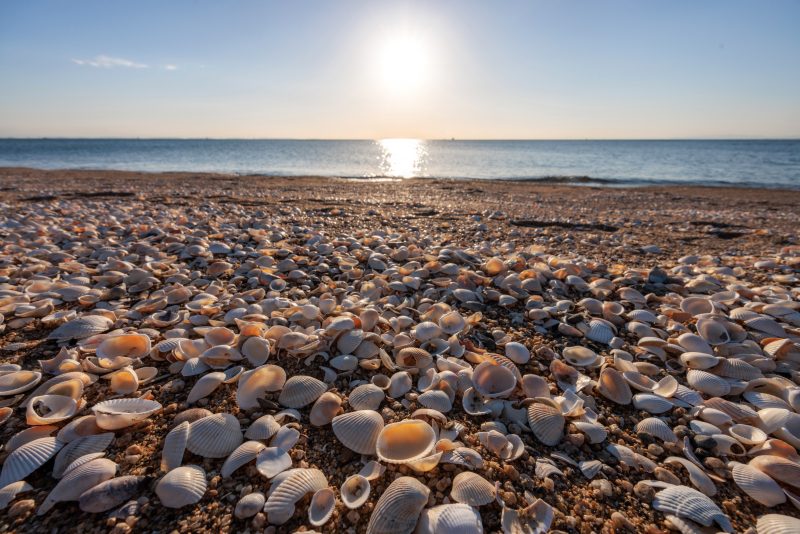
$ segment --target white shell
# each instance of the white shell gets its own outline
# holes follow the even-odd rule
[[[64,421],[72,417],[78,409],[78,404],[74,398],[61,395],[46,395],[32,397],[28,402],[26,410],[26,421],[28,425],[48,425]],[[43,407],[45,410],[40,413]]]
[[[142,487],[147,480],[144,476],[122,476],[110,479],[95,486],[81,494],[79,500],[79,506],[82,511],[93,513],[100,513],[116,507],[122,504],[135,496],[140,494]]]
[[[237,403],[242,410],[248,410],[260,407],[257,400],[267,392],[272,392],[281,390],[286,382],[286,374],[283,368],[275,365],[267,364],[243,373],[238,380],[237,395]]]
[[[335,510],[336,500],[334,489],[328,488],[323,488],[315,492],[310,501],[308,512],[309,523],[313,526],[321,526],[329,520]]]
[[[648,434],[665,442],[671,443],[675,443],[679,440],[670,427],[662,420],[657,418],[652,417],[643,419],[636,425],[635,430],[636,433],[641,433]]]
[[[253,492],[241,498],[237,503],[234,510],[234,515],[239,519],[246,519],[254,516],[262,510],[266,500],[266,498],[262,492]]]
[[[599,357],[595,352],[588,348],[580,345],[567,347],[562,351],[563,358],[566,362],[576,367],[584,367],[593,365],[597,361]]]
[[[188,440],[190,431],[190,422],[184,421],[169,431],[164,440],[162,451],[161,470],[167,472],[180,466],[181,465]]]
[[[351,407],[355,410],[377,410],[385,397],[384,391],[380,388],[370,383],[360,385],[351,391],[348,397],[348,401]]]
[[[48,339],[53,339],[61,341],[86,338],[109,330],[113,324],[111,320],[103,316],[97,315],[87,315],[70,321],[60,326],[48,335]]]
[[[398,371],[391,376],[389,386],[386,392],[387,395],[392,398],[399,398],[409,392],[413,386],[413,382],[410,374],[406,371]]]
[[[712,500],[701,492],[685,486],[673,486],[663,490],[656,494],[652,502],[652,507],[657,510],[690,520],[705,526],[711,526],[715,522],[724,532],[733,532],[732,527],[728,518]]]
[[[665,459],[665,464],[678,464],[683,466],[689,474],[690,480],[695,487],[704,494],[710,497],[716,495],[717,492],[716,487],[711,479],[702,469],[692,462],[684,458],[671,456]]]
[[[333,418],[332,423],[333,432],[342,444],[356,453],[374,455],[378,437],[384,426],[384,419],[379,413],[369,410],[360,410],[343,414]]]
[[[4,510],[16,497],[18,494],[32,490],[33,486],[22,480],[1,487],[0,490],[0,510]]]
[[[633,404],[636,409],[646,411],[651,414],[659,414],[671,410],[674,406],[672,402],[658,395],[647,393],[638,393],[633,396]]]
[[[327,385],[323,382],[313,377],[302,375],[297,375],[289,378],[286,382],[280,394],[278,401],[281,405],[291,408],[301,408],[316,401],[327,389]]]
[[[84,492],[101,483],[114,477],[117,467],[117,463],[105,458],[98,458],[79,466],[68,472],[51,491],[37,510],[37,515],[42,515],[52,508],[56,503],[64,501],[77,501]]]
[[[289,470],[281,473],[280,478],[276,477],[270,489],[264,509],[268,519],[271,524],[281,525],[288,521],[294,514],[296,502],[309,493],[315,492],[328,486],[327,480],[323,472],[318,469],[298,469]]]
[[[400,533],[410,533],[415,527],[421,513],[428,501],[430,490],[415,478],[402,476],[396,479],[387,487],[376,504],[371,516],[366,530],[367,534]]]
[[[484,532],[479,512],[476,508],[462,503],[440,505],[425,509],[421,514],[415,530],[415,534],[480,534]]]
[[[313,405],[309,415],[309,421],[314,426],[324,426],[330,424],[332,420],[339,412],[341,408],[342,400],[339,396],[332,392],[327,391],[318,398]]]
[[[194,465],[188,465],[179,467],[168,472],[156,485],[155,491],[163,506],[170,508],[179,508],[199,502],[207,490],[206,473],[201,467]]]
[[[756,528],[757,534],[795,534],[800,531],[800,518],[777,514],[768,514],[760,517],[757,521]]]
[[[52,476],[57,479],[62,477],[70,464],[79,458],[86,455],[105,451],[114,439],[114,433],[105,433],[80,437],[72,441],[63,447],[58,453],[54,461]]]
[[[565,423],[565,419],[560,410],[550,405],[539,402],[535,402],[528,407],[528,421],[531,429],[538,440],[544,444],[550,446],[556,446],[561,440]]]
[[[449,395],[443,390],[434,389],[426,391],[419,395],[417,399],[418,403],[425,407],[444,413],[449,412],[453,406]]]
[[[208,458],[221,458],[229,455],[242,443],[243,438],[238,419],[230,413],[219,413],[197,420],[191,424],[186,448],[193,453]]]
[[[285,450],[279,447],[264,447],[258,454],[256,458],[256,467],[260,474],[267,478],[272,478],[285,470],[290,468],[292,464],[292,460]]]
[[[188,404],[192,404],[203,398],[212,394],[217,388],[221,384],[226,380],[226,375],[222,372],[212,372],[204,375],[194,384],[187,397],[186,401]]]
[[[343,502],[348,509],[356,509],[363,505],[368,500],[371,488],[369,480],[364,476],[360,474],[356,474],[347,478],[340,487],[340,494]]]
[[[472,374],[472,379],[473,387],[477,393],[486,398],[503,398],[508,396],[514,389],[516,385],[516,378],[513,372],[504,366],[497,363],[491,360],[487,360],[480,363],[474,370]]]
[[[515,363],[522,365],[526,364],[530,359],[530,351],[523,344],[516,342],[510,342],[505,345],[505,356]]]
[[[453,481],[450,496],[454,501],[474,506],[482,506],[494,501],[496,493],[494,484],[493,484],[478,474],[468,471],[457,474]]]
[[[60,450],[63,444],[54,437],[44,437],[25,444],[16,449],[7,456],[3,464],[0,474],[0,488],[3,488],[9,484],[19,481],[23,479],[43,465]]]
[[[155,401],[138,398],[121,398],[101,402],[92,407],[92,411],[95,413],[97,426],[106,430],[115,430],[127,427],[145,419],[162,408],[161,404]]]
[[[15,395],[29,390],[36,386],[41,380],[43,373],[31,371],[22,370],[6,374],[0,375],[0,396],[6,396]]]
[[[244,437],[250,440],[267,440],[273,437],[281,427],[279,423],[275,419],[273,415],[268,414],[260,417],[251,423],[244,435]]]
[[[228,478],[239,468],[251,461],[255,460],[258,455],[266,446],[262,443],[258,441],[245,441],[231,453],[223,464],[219,474],[224,478]]]
[[[753,499],[765,506],[772,507],[786,502],[786,495],[778,483],[773,480],[770,476],[748,465],[736,462],[729,463],[733,479],[738,486]]]
[[[436,442],[436,431],[427,423],[419,419],[410,419],[390,424],[383,427],[378,436],[375,449],[380,461],[397,464],[411,462],[421,459],[432,453]]]
[[[714,396],[724,396],[730,393],[730,383],[722,378],[708,372],[701,370],[691,369],[687,371],[686,380],[688,384],[698,391]]]
[[[630,404],[632,397],[632,393],[630,387],[622,374],[616,370],[609,367],[604,369],[600,374],[598,381],[598,391],[606,398],[618,404],[625,405]]]

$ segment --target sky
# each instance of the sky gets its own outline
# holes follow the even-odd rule
[[[364,139],[395,137],[483,139],[800,138],[800,2],[792,0],[624,1],[309,1],[142,0],[130,1],[3,0],[0,4],[0,137],[166,137]]]

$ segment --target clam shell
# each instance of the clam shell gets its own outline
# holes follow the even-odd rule
[[[140,493],[147,480],[144,476],[121,476],[103,482],[87,490],[79,496],[79,506],[82,511],[93,513],[99,513],[107,511],[120,505],[129,500]]]
[[[290,426],[282,426],[272,439],[270,445],[273,447],[277,447],[288,452],[298,441],[300,437],[300,432],[296,429]]]
[[[633,396],[633,404],[636,409],[646,411],[652,414],[658,414],[666,412],[670,410],[674,407],[673,403],[669,400],[657,395],[648,393],[638,393]]]
[[[445,391],[439,390],[428,390],[418,396],[417,402],[423,406],[443,413],[449,412],[452,408],[452,403],[450,397]]]
[[[24,444],[37,439],[50,436],[53,432],[57,430],[57,427],[50,425],[44,425],[42,426],[38,426],[30,427],[15,434],[7,441],[4,447],[5,452],[9,453]],[[64,444],[64,440],[60,440]]]
[[[315,492],[310,501],[308,512],[309,523],[316,527],[324,525],[331,517],[335,509],[336,499],[334,490],[330,488],[323,488]]]
[[[694,369],[705,370],[710,369],[718,365],[721,359],[721,358],[708,353],[696,352],[683,352],[679,358],[680,362],[686,367],[690,369]]]
[[[180,466],[182,462],[187,443],[189,438],[190,428],[190,423],[185,421],[172,429],[165,437],[162,450],[161,470],[167,472]]]
[[[647,434],[669,443],[675,443],[679,440],[670,427],[662,420],[657,418],[652,417],[641,420],[635,427],[635,432]]]
[[[327,389],[327,385],[323,382],[310,376],[299,375],[290,377],[286,382],[281,392],[278,400],[281,405],[291,408],[301,408],[317,400]]]
[[[723,321],[709,318],[700,318],[696,324],[697,330],[699,335],[712,346],[721,345],[731,341],[731,337]]]
[[[603,344],[608,344],[615,336],[615,330],[607,321],[603,320],[594,319],[589,322],[589,328],[585,335],[586,338],[592,341]]]
[[[757,534],[795,534],[800,531],[800,519],[789,516],[777,514],[767,514],[758,518],[756,526],[756,530]]]
[[[238,419],[233,415],[226,413],[217,413],[191,423],[186,448],[193,453],[208,458],[221,458],[229,455],[242,443],[243,438]]]
[[[201,467],[194,465],[188,465],[179,467],[170,471],[162,477],[155,487],[155,491],[162,505],[169,508],[179,508],[199,502],[207,490],[206,473]]]
[[[23,479],[43,465],[60,450],[63,444],[54,437],[44,437],[25,444],[16,449],[7,456],[3,464],[2,470],[0,473],[0,488],[3,488],[9,484],[19,481]]]
[[[562,356],[567,363],[576,367],[583,367],[590,366],[596,363],[599,357],[595,352],[588,348],[583,346],[578,345],[565,348],[562,352]]]
[[[324,426],[330,424],[332,420],[340,411],[342,402],[341,398],[333,392],[327,391],[320,396],[315,402],[310,412],[309,419],[310,423],[314,426]],[[381,394],[383,399],[383,390],[381,390]]]
[[[731,462],[729,465],[733,479],[738,486],[753,499],[763,505],[770,507],[779,505],[786,501],[786,496],[779,484],[774,481],[770,476],[751,466],[736,462]]]
[[[432,453],[437,439],[435,430],[427,422],[417,419],[410,419],[385,425],[377,437],[375,451],[379,459],[384,462],[397,464],[411,462],[425,457]]]
[[[393,481],[383,493],[375,506],[366,530],[367,534],[410,534],[414,529],[421,513],[427,503],[430,490],[416,479],[411,477],[399,477]]]
[[[577,421],[572,423],[583,433],[589,438],[589,442],[593,444],[603,443],[607,436],[607,432],[604,426],[598,423],[592,423],[581,421]]]
[[[81,339],[105,332],[110,329],[113,324],[111,320],[103,316],[97,315],[87,315],[70,321],[61,325],[49,334],[48,339],[53,339],[61,341],[65,341],[73,339]]]
[[[262,510],[266,500],[266,498],[262,492],[253,492],[242,497],[237,503],[234,510],[234,515],[239,519],[246,519],[254,516]]]
[[[748,465],[768,475],[776,481],[792,486],[796,488],[800,488],[800,465],[787,459],[778,456],[770,455],[757,456],[750,461]]]
[[[521,365],[527,364],[530,359],[530,351],[523,344],[516,342],[510,342],[505,345],[505,353],[506,357],[515,363]]]
[[[269,358],[271,347],[269,341],[260,337],[253,336],[247,338],[242,345],[240,350],[242,354],[248,361],[251,365],[256,366],[264,365]]]
[[[618,404],[625,405],[630,404],[632,399],[632,393],[630,387],[621,373],[611,368],[606,368],[600,374],[598,381],[598,391],[606,398]]]
[[[346,479],[340,488],[340,494],[343,502],[348,509],[356,509],[363,505],[368,500],[371,488],[369,480],[364,476],[360,474],[355,474]]]
[[[454,449],[445,451],[441,458],[440,463],[460,465],[469,468],[475,468],[479,469],[483,467],[484,461],[481,455],[476,451],[472,449],[464,447],[458,447]]]
[[[145,419],[162,408],[161,404],[155,401],[138,398],[122,398],[120,399],[113,399],[101,402],[92,407],[92,410],[95,414],[97,426],[105,430],[116,430],[130,426]]]
[[[212,372],[204,375],[199,379],[197,381],[188,394],[186,401],[188,404],[192,404],[212,394],[217,388],[221,384],[226,380],[226,375],[222,372]]]
[[[749,425],[741,424],[734,424],[728,430],[729,434],[741,443],[746,446],[758,445],[766,441],[768,437],[764,431],[758,428]]]
[[[477,365],[472,374],[473,389],[484,398],[504,398],[510,395],[516,385],[517,379],[513,372],[506,367],[491,360],[486,360]]]
[[[1,487],[0,490],[0,510],[4,510],[15,499],[18,494],[32,490],[33,486],[22,480]]]
[[[677,343],[688,352],[704,353],[709,355],[713,354],[713,350],[706,340],[696,334],[688,333],[684,333],[677,337]]]
[[[271,524],[281,525],[288,521],[294,514],[296,502],[309,493],[315,492],[328,486],[325,475],[318,469],[293,469],[281,473],[279,481],[277,477],[273,482],[273,486],[270,489],[264,509],[268,519]]]
[[[433,358],[429,352],[423,349],[416,347],[408,347],[400,349],[395,358],[397,366],[401,369],[424,369],[431,366],[433,362]]]
[[[695,487],[704,494],[710,497],[716,495],[717,491],[713,482],[702,469],[692,462],[686,459],[672,456],[665,459],[664,463],[674,465],[676,464],[681,465],[688,471],[690,480]]]
[[[359,410],[334,417],[332,421],[332,429],[339,441],[348,448],[358,453],[371,455],[375,454],[378,437],[384,427],[383,417],[377,412],[369,410]]]
[[[37,511],[37,515],[42,515],[52,508],[56,503],[64,501],[77,501],[84,492],[105,481],[114,477],[117,467],[117,463],[105,458],[98,458],[77,467],[68,472],[64,476],[48,495]]]
[[[26,421],[28,425],[48,425],[64,421],[72,417],[78,409],[78,403],[71,397],[60,395],[42,395],[31,398],[28,402],[26,410]],[[46,416],[41,414],[46,412]]]
[[[54,478],[58,479],[62,477],[67,470],[68,466],[81,457],[89,454],[102,452],[106,450],[112,442],[114,438],[114,434],[110,432],[100,434],[81,437],[74,440],[62,448],[58,453],[54,461],[52,474]]]
[[[263,477],[272,478],[285,470],[290,468],[292,464],[292,460],[285,450],[279,447],[264,447],[258,454],[256,458],[256,468]]]
[[[556,446],[561,440],[565,423],[565,419],[560,410],[552,406],[539,402],[535,402],[528,407],[528,421],[531,429],[538,440],[544,444],[550,446]]]
[[[93,415],[82,416],[72,420],[58,431],[57,438],[63,443],[68,443],[80,437],[103,433],[103,429],[99,428],[96,423],[96,417]]]
[[[407,371],[398,371],[391,376],[389,386],[386,392],[387,396],[394,398],[400,398],[412,389],[413,383],[411,376]]]
[[[687,383],[693,388],[702,393],[714,396],[724,396],[730,393],[731,388],[729,382],[713,374],[702,370],[691,369],[687,371],[686,378]]]
[[[268,414],[260,417],[251,423],[244,435],[244,437],[250,440],[267,440],[273,437],[281,427],[279,423],[275,420],[274,416]]]
[[[0,375],[0,396],[10,396],[30,390],[40,382],[42,377],[42,373],[31,371],[21,370],[6,374]]]
[[[134,333],[129,333],[106,337],[97,347],[95,352],[98,359],[113,359],[121,357],[134,358],[142,358],[150,353],[151,349],[151,339],[146,335]]]
[[[359,386],[352,390],[348,396],[348,402],[354,410],[377,410],[385,397],[384,391],[380,388],[370,383]]]
[[[454,501],[478,507],[494,501],[496,493],[494,484],[477,474],[469,471],[465,471],[457,475],[453,480],[450,496]]]
[[[266,446],[262,443],[258,441],[246,441],[239,446],[231,453],[223,464],[219,474],[224,478],[228,478],[239,468],[251,461],[256,459],[258,455]]]
[[[262,396],[267,392],[272,392],[281,390],[286,382],[286,374],[283,368],[275,365],[267,364],[241,374],[238,382],[237,395],[237,403],[240,409],[247,410],[258,408],[259,406],[257,399]]]
[[[670,514],[693,521],[707,527],[715,523],[725,532],[732,532],[733,529],[728,518],[722,511],[710,498],[698,491],[685,486],[672,486],[657,493],[652,502],[652,507],[664,513]]]

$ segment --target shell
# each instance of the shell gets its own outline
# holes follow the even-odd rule
[[[732,462],[728,464],[731,469],[732,478],[739,487],[753,499],[763,505],[770,507],[779,505],[786,501],[786,496],[779,484],[774,481],[770,476],[751,466],[736,462]]]
[[[172,429],[165,437],[162,450],[161,470],[167,472],[180,466],[182,462],[187,443],[189,438],[190,428],[190,424],[187,420]]]
[[[651,417],[642,420],[635,426],[635,432],[647,434],[669,443],[675,443],[679,440],[670,427],[661,419]]]
[[[63,443],[68,443],[80,437],[103,433],[103,429],[99,428],[96,424],[96,417],[92,414],[74,419],[60,429],[56,437]]]
[[[702,469],[692,462],[684,458],[671,456],[665,459],[664,463],[673,465],[678,464],[683,466],[689,474],[690,480],[694,486],[704,494],[710,497],[716,495],[717,491],[713,482]]]
[[[61,395],[42,395],[31,398],[28,403],[26,410],[26,422],[30,425],[47,425],[64,421],[74,416],[78,408],[78,404],[73,398]],[[47,414],[42,416],[40,411]]]
[[[758,445],[766,441],[768,437],[764,431],[758,428],[744,424],[734,424],[728,430],[729,434],[743,444],[747,446]]]
[[[7,485],[1,488],[0,489],[0,510],[4,510],[14,500],[18,494],[32,490],[33,486],[22,480]]]
[[[790,485],[796,488],[800,488],[800,465],[787,459],[777,456],[767,455],[757,456],[750,461],[748,465],[768,475],[776,481]]]
[[[219,474],[224,478],[228,478],[239,468],[248,463],[256,459],[258,455],[266,446],[262,443],[258,441],[245,441],[231,453],[223,464]]]
[[[384,426],[384,419],[379,413],[369,410],[361,410],[343,414],[333,418],[332,423],[333,432],[342,444],[356,453],[374,455],[378,438]]]
[[[147,481],[147,478],[142,476],[122,476],[107,480],[83,492],[79,498],[79,506],[82,511],[93,513],[99,513],[107,511],[120,505],[139,494]]]
[[[252,440],[267,440],[272,438],[278,431],[282,427],[275,419],[273,415],[268,414],[260,417],[251,423],[244,435],[245,438]]]
[[[299,375],[290,377],[286,382],[280,394],[278,401],[281,405],[291,408],[301,408],[317,400],[327,389],[327,385],[323,382],[310,376]]]
[[[632,399],[632,393],[630,387],[621,373],[611,368],[606,368],[600,374],[598,381],[598,391],[606,398],[618,404],[625,405],[630,404]]]
[[[441,331],[448,335],[452,335],[461,332],[466,326],[466,322],[463,316],[456,310],[443,314],[439,319],[438,324],[441,329]]]
[[[363,505],[368,500],[371,488],[369,480],[364,476],[360,474],[356,474],[349,477],[345,480],[340,488],[340,494],[343,502],[348,509],[356,509]]]
[[[477,474],[469,471],[465,471],[457,475],[453,480],[450,496],[454,501],[474,506],[482,506],[494,501],[496,493],[494,484]]]
[[[292,460],[285,450],[279,447],[264,447],[258,454],[256,458],[256,468],[261,475],[267,478],[272,478],[285,470],[290,468],[292,464]]]
[[[61,448],[64,445],[54,437],[44,437],[25,444],[16,449],[7,456],[3,464],[2,470],[0,473],[0,488],[3,488],[9,484],[22,480],[40,467],[56,454]]]
[[[122,357],[131,358],[142,358],[150,353],[151,349],[151,341],[149,336],[141,334],[132,333],[128,334],[123,334],[107,337],[98,345],[95,352],[98,359],[109,359],[111,360]]]
[[[258,408],[259,406],[257,399],[267,393],[281,390],[286,382],[286,374],[283,368],[275,365],[267,364],[243,373],[239,378],[236,398],[240,409],[247,410]]]
[[[4,451],[9,453],[24,444],[37,439],[50,436],[58,428],[51,425],[43,425],[30,427],[15,434],[5,443]],[[64,444],[64,440],[60,440]]]
[[[193,453],[208,458],[221,458],[229,455],[243,442],[243,438],[238,419],[233,415],[226,413],[217,413],[191,423],[186,448]]]
[[[239,519],[246,519],[254,516],[262,510],[266,500],[266,498],[262,492],[253,492],[242,497],[237,503],[234,510],[234,515]]]
[[[280,479],[275,479],[268,495],[264,510],[270,523],[280,525],[288,521],[294,513],[296,502],[309,493],[315,492],[328,486],[327,480],[322,471],[318,469],[293,469],[281,473]]]
[[[592,341],[603,344],[608,344],[615,336],[615,330],[604,320],[592,319],[594,320],[589,321],[589,328],[585,335],[586,338]]]
[[[348,402],[354,410],[377,410],[385,397],[384,391],[380,388],[370,383],[359,386],[352,390],[348,396]]]
[[[638,393],[633,396],[633,404],[636,409],[646,411],[651,414],[659,414],[670,410],[674,407],[673,403],[669,400],[657,395],[648,393]]]
[[[449,395],[444,390],[428,390],[418,396],[417,402],[423,406],[443,413],[449,412],[453,406]]]
[[[758,518],[756,526],[756,530],[757,534],[795,534],[800,531],[800,518],[777,514],[767,514]]]
[[[155,401],[139,398],[122,398],[120,399],[114,399],[101,402],[92,407],[92,410],[95,414],[97,426],[105,430],[116,430],[130,426],[145,419],[162,408],[161,404]]]
[[[324,426],[330,424],[333,419],[339,412],[341,408],[342,400],[339,396],[332,392],[326,390],[315,402],[310,412],[309,419],[310,423],[314,426]],[[383,390],[381,390],[382,397],[383,399]]]
[[[188,395],[186,400],[187,404],[192,404],[212,394],[217,388],[221,384],[226,380],[226,375],[222,372],[213,372],[203,375],[194,385]]]
[[[424,485],[414,478],[404,476],[396,479],[387,487],[376,504],[371,516],[366,530],[367,534],[410,534],[414,529],[421,513],[427,503],[430,490]]]
[[[592,423],[580,421],[573,422],[573,424],[583,433],[589,438],[589,443],[596,444],[603,442],[607,436],[607,431],[604,426],[598,423]]]
[[[731,341],[730,335],[723,321],[709,318],[700,318],[696,324],[697,330],[699,335],[712,346],[721,345]]]
[[[504,506],[502,507],[501,518],[501,524],[504,534],[515,534],[519,533],[532,534],[546,534],[550,531],[550,527],[554,518],[553,508],[541,499],[537,499],[532,504],[521,510],[514,510]]]
[[[561,440],[565,423],[565,419],[560,410],[552,406],[538,402],[529,405],[527,414],[530,427],[537,439],[544,444],[550,446],[556,446]]]
[[[33,371],[20,370],[6,374],[0,376],[0,396],[6,396],[15,395],[29,390],[36,386],[41,381],[42,373]]]
[[[683,352],[679,358],[680,362],[686,367],[692,369],[698,369],[703,370],[710,369],[718,365],[721,359],[718,357],[711,354],[699,352]]]
[[[417,419],[410,419],[385,425],[377,437],[375,451],[380,461],[396,464],[412,462],[423,458],[432,453],[437,439],[436,433],[432,427],[424,421]]]
[[[599,357],[595,352],[588,348],[583,346],[578,345],[565,348],[562,352],[562,355],[565,361],[571,365],[577,367],[585,367],[590,366],[596,363]]]
[[[110,329],[113,324],[111,320],[103,316],[97,315],[88,315],[70,321],[61,325],[48,335],[48,339],[52,339],[60,341],[65,341],[73,339],[81,339],[105,332]]]
[[[201,467],[194,465],[185,465],[169,471],[156,485],[155,491],[162,505],[169,508],[179,508],[197,503],[203,498],[207,488],[207,484],[205,471]]]
[[[686,378],[688,384],[698,391],[714,396],[724,396],[730,393],[730,384],[725,380],[713,374],[701,370],[691,369],[687,371]]]
[[[695,334],[689,333],[684,333],[677,337],[677,343],[688,352],[704,353],[709,355],[713,354],[713,349],[703,338]]]
[[[732,532],[733,529],[728,518],[722,511],[710,498],[698,491],[685,486],[672,486],[657,493],[652,502],[652,507],[662,512],[672,514],[678,517],[687,519],[708,527],[715,523],[725,532]]]
[[[465,504],[458,503],[440,505],[425,509],[421,514],[415,530],[415,534],[480,534],[484,532],[479,512],[475,508]]]
[[[428,367],[433,363],[433,359],[430,353],[423,349],[415,347],[407,347],[399,350],[395,358],[397,365],[400,369],[424,369]]]
[[[114,434],[109,432],[95,435],[84,436],[72,441],[61,449],[58,453],[54,461],[52,474],[54,478],[58,479],[62,477],[70,464],[79,458],[85,455],[102,452],[107,449],[114,439]]]
[[[52,508],[56,503],[64,501],[77,501],[84,492],[105,481],[110,479],[116,474],[117,463],[105,458],[99,458],[83,464],[68,472],[51,491],[37,510],[37,515],[42,515]]]
[[[406,371],[398,371],[391,376],[389,386],[386,391],[386,395],[392,398],[399,398],[409,392],[413,386],[413,382],[410,374]]]
[[[491,360],[486,360],[477,365],[472,374],[472,379],[473,387],[477,393],[486,398],[504,398],[510,395],[516,385],[517,379],[513,372],[504,366]]]
[[[505,353],[506,357],[515,363],[521,365],[527,364],[530,359],[531,354],[527,347],[520,343],[516,342],[510,342],[505,345]]]
[[[316,527],[324,525],[328,521],[332,515],[336,505],[336,499],[334,490],[330,488],[323,488],[315,492],[310,501],[308,512],[309,523]]]
[[[269,341],[260,337],[253,336],[247,338],[242,345],[240,350],[243,356],[254,366],[260,366],[265,364],[269,358],[271,347]]]
[[[291,426],[286,425],[281,427],[272,439],[270,443],[271,447],[277,447],[288,452],[298,441],[300,437],[300,432]]]

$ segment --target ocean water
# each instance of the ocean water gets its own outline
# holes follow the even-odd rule
[[[228,140],[144,139],[0,139],[0,166],[21,166],[38,168],[101,169],[210,172],[291,176],[329,176],[353,178],[435,178],[540,180],[593,185],[637,185],[673,183],[716,185],[741,185],[800,189],[800,140],[572,141],[484,141],[391,139],[385,140]]]

